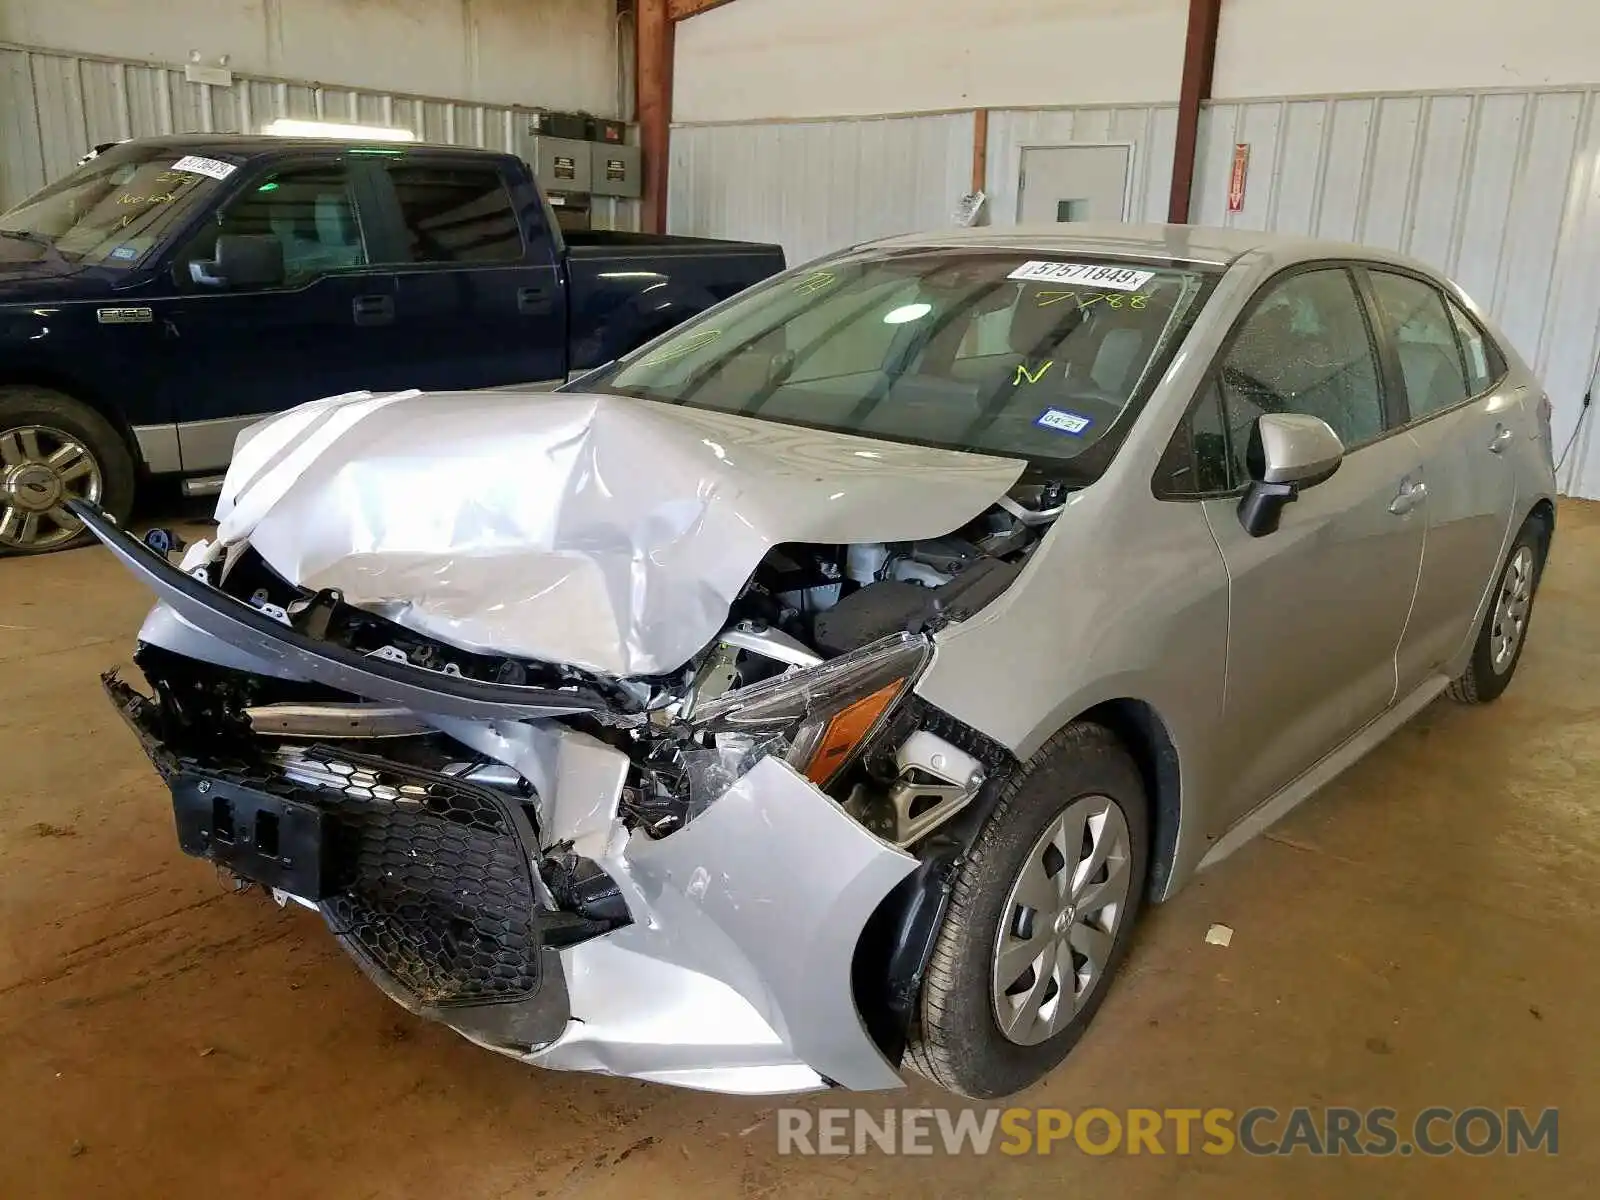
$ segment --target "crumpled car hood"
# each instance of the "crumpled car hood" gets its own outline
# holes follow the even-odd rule
[[[234,548],[247,541],[277,573],[305,589],[339,588],[348,602],[461,649],[563,663],[614,676],[656,675],[682,666],[724,628],[733,601],[771,546],[787,542],[853,543],[907,541],[944,535],[986,510],[1015,484],[1025,466],[1020,461],[896,444],[618,396],[527,392],[351,394],[313,402],[268,419],[242,434],[218,504],[219,543]]]

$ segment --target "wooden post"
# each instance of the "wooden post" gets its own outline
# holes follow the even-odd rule
[[[674,31],[667,0],[637,0],[636,21],[636,91],[640,141],[643,164],[642,229],[646,232],[665,233],[670,139]]]
[[[971,191],[975,193],[986,190],[987,149],[989,118],[989,109],[983,108],[974,111],[974,130]]]
[[[1190,0],[1188,26],[1180,93],[1168,220],[1173,223],[1188,223],[1198,144],[1198,126],[1202,106],[1211,96],[1222,0]]]

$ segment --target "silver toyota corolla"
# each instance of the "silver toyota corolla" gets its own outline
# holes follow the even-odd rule
[[[896,1087],[906,1066],[968,1097],[1003,1097],[1059,1064],[1104,1001],[1144,903],[1162,900],[1344,769],[1443,691],[1464,702],[1493,701],[1515,672],[1555,522],[1548,403],[1531,371],[1463,293],[1418,264],[1351,246],[1183,228],[1087,227],[966,231],[881,241],[779,276],[558,393],[351,394],[293,409],[243,434],[219,505],[217,534],[174,561],[82,506],[79,515],[158,596],[135,655],[149,689],[105,683],[172,790],[180,846],[319,914],[365,972],[400,1004],[526,1062],[748,1094]]]

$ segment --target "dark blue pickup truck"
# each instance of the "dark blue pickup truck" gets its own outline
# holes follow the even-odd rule
[[[525,163],[515,156],[461,148],[231,136],[147,138],[114,146],[0,217],[0,554],[37,552],[74,544],[83,533],[64,501],[84,496],[125,519],[141,479],[158,475],[185,476],[192,491],[216,484],[240,430],[257,418],[314,398],[363,389],[471,389],[521,384],[552,387],[625,353],[683,320],[784,268],[778,246],[610,232],[563,232]]]

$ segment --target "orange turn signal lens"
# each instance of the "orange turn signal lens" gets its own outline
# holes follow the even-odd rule
[[[848,760],[864,738],[871,732],[885,712],[905,687],[906,680],[899,679],[846,707],[831,717],[811,756],[805,770],[806,777],[818,787],[825,787]]]

